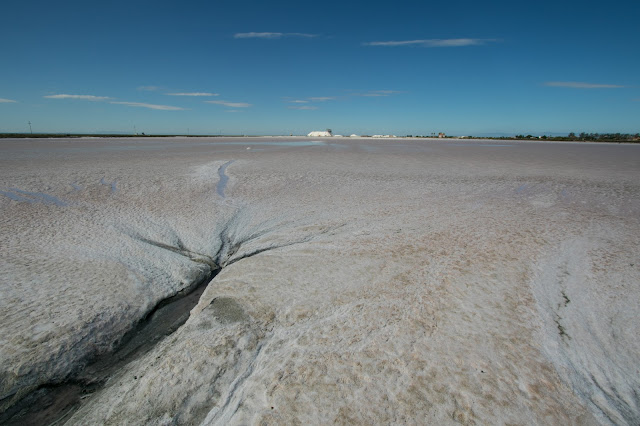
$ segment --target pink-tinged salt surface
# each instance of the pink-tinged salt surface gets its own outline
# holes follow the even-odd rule
[[[0,395],[2,412],[40,386],[74,380],[89,360],[109,350],[159,302],[205,277],[217,263],[221,268],[182,327],[116,373],[65,417],[70,424],[455,424],[640,424],[640,338],[640,146],[487,141],[253,138],[0,140]]]

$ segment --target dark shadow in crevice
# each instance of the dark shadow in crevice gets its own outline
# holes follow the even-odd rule
[[[43,384],[23,398],[0,415],[0,425],[36,425],[59,424],[65,421],[80,407],[82,400],[101,389],[110,377],[130,362],[143,356],[165,338],[174,332],[188,320],[191,310],[196,306],[207,286],[220,270],[217,266],[201,280],[183,291],[161,301],[118,342],[115,350],[91,360],[87,364],[80,372],[59,383],[51,383]]]

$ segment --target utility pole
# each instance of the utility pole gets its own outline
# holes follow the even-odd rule
[[[33,134],[32,130],[31,123],[29,120],[28,122],[30,129],[30,133]]]

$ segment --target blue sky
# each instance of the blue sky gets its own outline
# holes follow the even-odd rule
[[[299,134],[330,128],[341,134],[429,134],[436,131],[456,135],[589,132],[640,132],[640,1],[453,1],[260,1],[57,1],[5,0],[1,8],[4,19],[0,27],[0,132],[29,132],[29,120],[35,132],[132,132],[189,134]]]

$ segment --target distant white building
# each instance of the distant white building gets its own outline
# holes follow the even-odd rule
[[[331,137],[333,136],[331,131],[332,130],[328,129],[325,131],[313,131],[311,132],[306,136],[311,137]]]

